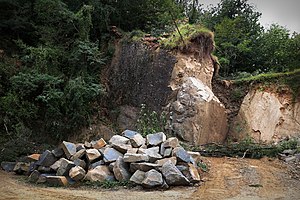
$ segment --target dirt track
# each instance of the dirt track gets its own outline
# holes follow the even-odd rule
[[[18,178],[14,175],[0,171],[0,199],[27,199],[59,199],[63,200],[76,199],[90,199],[113,200],[117,199],[128,200],[135,200],[140,199],[145,200],[152,199],[156,200],[169,199],[173,200],[180,199],[204,199],[206,200],[213,199],[278,199],[295,200],[300,198],[300,181],[290,177],[289,171],[289,167],[285,164],[277,160],[271,161],[267,159],[256,160],[228,158],[208,158],[207,160],[211,166],[209,174],[204,177],[205,182],[198,187],[179,187],[170,189],[166,191],[144,191],[136,189],[121,189],[115,190],[95,189],[73,188],[53,188],[36,186],[27,184],[23,181],[18,181]]]

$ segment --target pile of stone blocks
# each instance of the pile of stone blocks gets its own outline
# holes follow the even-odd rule
[[[162,132],[147,135],[145,139],[139,132],[127,130],[120,135],[115,135],[107,142],[102,138],[96,141],[86,142],[77,144],[69,142],[63,141],[59,147],[51,151],[47,150],[40,154],[34,154],[29,156],[22,162],[11,163],[5,162],[1,163],[2,168],[7,171],[13,171],[18,174],[27,174],[30,182],[39,183],[46,183],[50,185],[63,186],[82,181],[100,182],[107,181],[129,181],[145,188],[152,188],[156,187],[167,188],[170,186],[185,186],[192,185],[199,182],[200,180],[197,164],[200,158],[200,154],[196,152],[190,152],[181,147],[177,138],[173,137],[167,139],[165,134]]]

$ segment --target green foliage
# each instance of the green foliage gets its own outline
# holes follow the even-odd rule
[[[171,36],[161,41],[161,44],[167,48],[173,49],[178,47],[182,47],[190,44],[192,39],[197,36],[200,35],[204,35],[209,38],[213,39],[213,33],[201,25],[181,24],[180,24],[178,28],[179,28],[180,35],[176,29],[172,34],[171,32]],[[180,34],[182,35],[182,39],[181,40]],[[182,40],[183,38],[183,42]]]
[[[207,145],[200,150],[201,155],[206,156],[225,156],[234,157],[239,156],[237,157],[257,158],[261,158],[265,156],[270,157],[277,157],[279,153],[281,153],[285,150],[289,149],[293,150],[299,148],[297,139],[291,139],[282,141],[277,144],[262,144],[254,142],[254,140],[250,137],[246,137],[245,139],[240,142],[230,143],[229,143],[225,145],[211,144]]]
[[[197,167],[198,167],[204,172],[208,172],[209,170],[207,164],[201,161],[202,162],[197,162]]]
[[[76,13],[75,17],[76,17],[78,21],[78,25],[79,37],[81,40],[88,40],[89,38],[90,28],[91,28],[93,24],[92,23],[92,12],[94,11],[94,7],[90,5],[83,5],[80,10]]]
[[[146,135],[164,131],[164,128],[166,124],[166,117],[163,113],[159,115],[157,112],[153,111],[151,113],[144,103],[143,105],[142,103],[141,107],[138,120],[137,121],[137,126],[139,133],[141,133],[142,136],[146,136]]]

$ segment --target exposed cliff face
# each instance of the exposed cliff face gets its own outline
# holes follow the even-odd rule
[[[186,141],[188,141],[194,144],[202,144],[214,142],[221,143],[225,141],[227,134],[228,129],[227,122],[227,117],[226,110],[224,106],[213,93],[210,88],[206,85],[200,80],[196,78],[192,77],[186,77],[178,92],[176,100],[170,104],[169,111],[170,109],[170,130],[177,136]]]
[[[238,115],[235,120],[230,132],[230,135],[238,139],[242,139],[248,136],[252,137],[257,141],[275,142],[286,137],[294,136],[299,137],[300,135],[300,103],[299,98],[296,102],[292,102],[292,95],[290,94],[279,95],[278,93],[269,91],[260,91],[257,89],[252,89],[245,97],[242,104]]]
[[[110,98],[116,106],[128,105],[138,107],[142,104],[146,104],[150,109],[158,111],[166,111],[169,117],[168,125],[170,133],[194,144],[201,144],[213,142],[223,143],[228,131],[226,110],[222,103],[216,97],[211,90],[211,83],[214,71],[214,64],[211,55],[213,48],[213,38],[200,35],[192,40],[187,49],[170,52],[160,49],[152,50],[141,44],[120,44],[114,57],[108,76],[109,79],[108,84],[111,95]],[[123,118],[123,116],[119,116],[119,120]],[[208,45],[203,48],[203,44]]]
[[[167,99],[171,92],[169,85],[173,68],[176,61],[176,58],[165,50],[159,49],[155,51],[142,44],[136,43],[131,43],[129,44],[119,44],[116,49],[117,49],[115,54],[107,76],[109,80],[108,82],[109,86],[111,103],[117,106],[124,105],[129,105],[138,107],[142,104],[146,104],[150,109],[158,111],[164,106],[167,101]]]

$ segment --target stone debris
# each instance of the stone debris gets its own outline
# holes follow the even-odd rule
[[[18,174],[28,174],[28,180],[33,183],[44,183],[55,186],[64,186],[82,181],[100,182],[105,181],[128,181],[146,188],[152,188],[157,187],[165,189],[169,188],[169,186],[188,185],[199,183],[200,179],[199,173],[194,161],[201,160],[199,153],[186,151],[181,147],[177,138],[173,137],[167,139],[165,134],[161,132],[147,135],[146,138],[137,132],[129,130],[125,130],[122,135],[115,135],[111,137],[108,143],[102,138],[91,142],[77,143],[77,144],[65,141],[57,148],[51,151],[47,150],[41,154],[34,154],[27,156],[26,162],[2,162],[1,166],[4,170],[9,172],[13,171]]]
[[[158,186],[162,186],[163,182],[163,179],[162,174],[154,169],[151,170],[145,173],[145,177],[143,181],[142,182],[142,186],[146,188],[152,188]]]
[[[190,183],[190,182],[181,172],[171,161],[167,161],[162,167],[162,173],[165,178],[168,185],[176,185],[174,186],[183,185],[189,185]]]
[[[96,149],[90,149],[86,150],[86,155],[89,162],[92,162],[97,159],[101,157],[101,156],[100,152]]]
[[[131,163],[136,162],[145,162],[149,161],[149,156],[145,154],[134,154],[126,153],[124,156],[124,161],[127,162]]]
[[[107,144],[103,138],[99,139],[101,140],[93,141],[91,142],[92,148],[99,149],[100,149],[106,145]]]
[[[137,148],[138,148],[145,144],[145,140],[142,136],[141,134],[135,134],[130,140],[132,147]]]
[[[177,157],[178,161],[182,161],[187,163],[191,163],[192,161],[192,157],[182,148],[184,147],[178,147],[174,148],[172,152],[172,156],[173,156]]]
[[[51,186],[66,186],[68,185],[68,181],[66,177],[64,176],[45,176],[46,178],[46,183]]]
[[[72,167],[69,172],[69,174],[70,178],[76,181],[80,181],[81,180],[85,177],[86,173],[86,172],[83,168],[79,166],[74,166],[76,167]]]
[[[39,159],[36,163],[36,165],[39,165],[48,167],[55,163],[57,160],[57,158],[53,155],[51,151],[47,150],[43,152],[44,153],[40,155]]]
[[[64,158],[61,158],[60,166],[58,167],[56,175],[59,176],[64,176],[68,175],[71,168],[75,166],[75,164],[71,161],[68,160]]]
[[[38,170],[34,170],[29,176],[28,178],[29,182],[34,183],[36,183],[38,180],[41,174]]]
[[[40,156],[40,154],[34,154],[27,156],[27,159],[31,162],[35,162],[39,160]]]
[[[123,157],[123,154],[116,150],[117,149],[111,148],[106,148],[103,154],[104,160],[105,163],[109,163],[114,162],[120,157]]]
[[[147,143],[148,147],[149,145],[153,146],[157,146],[164,142],[165,140],[166,142],[166,136],[163,132],[159,132],[159,133],[152,134],[148,134],[146,138],[147,138]]]
[[[12,172],[16,164],[16,162],[8,162],[5,161],[1,162],[1,168],[7,172]]]
[[[122,134],[123,136],[129,139],[132,139],[136,134],[140,134],[137,132],[129,130],[125,130]]]
[[[103,166],[98,166],[95,168],[91,170],[89,170],[84,179],[92,182],[96,182],[97,181],[102,182],[106,180],[109,181],[113,181],[115,180],[114,176],[110,171],[108,167],[109,166],[101,165]]]
[[[115,177],[118,181],[122,181],[129,180],[131,176],[130,172],[129,171],[128,163],[125,163],[122,157],[119,157],[116,161],[114,165],[113,166],[113,172]]]
[[[21,162],[17,162],[13,169],[13,171],[17,174],[26,174],[28,171],[29,173],[30,163]]]
[[[69,158],[75,154],[76,152],[76,145],[74,143],[63,141],[62,144],[62,148],[64,152],[67,157],[68,158]]]

